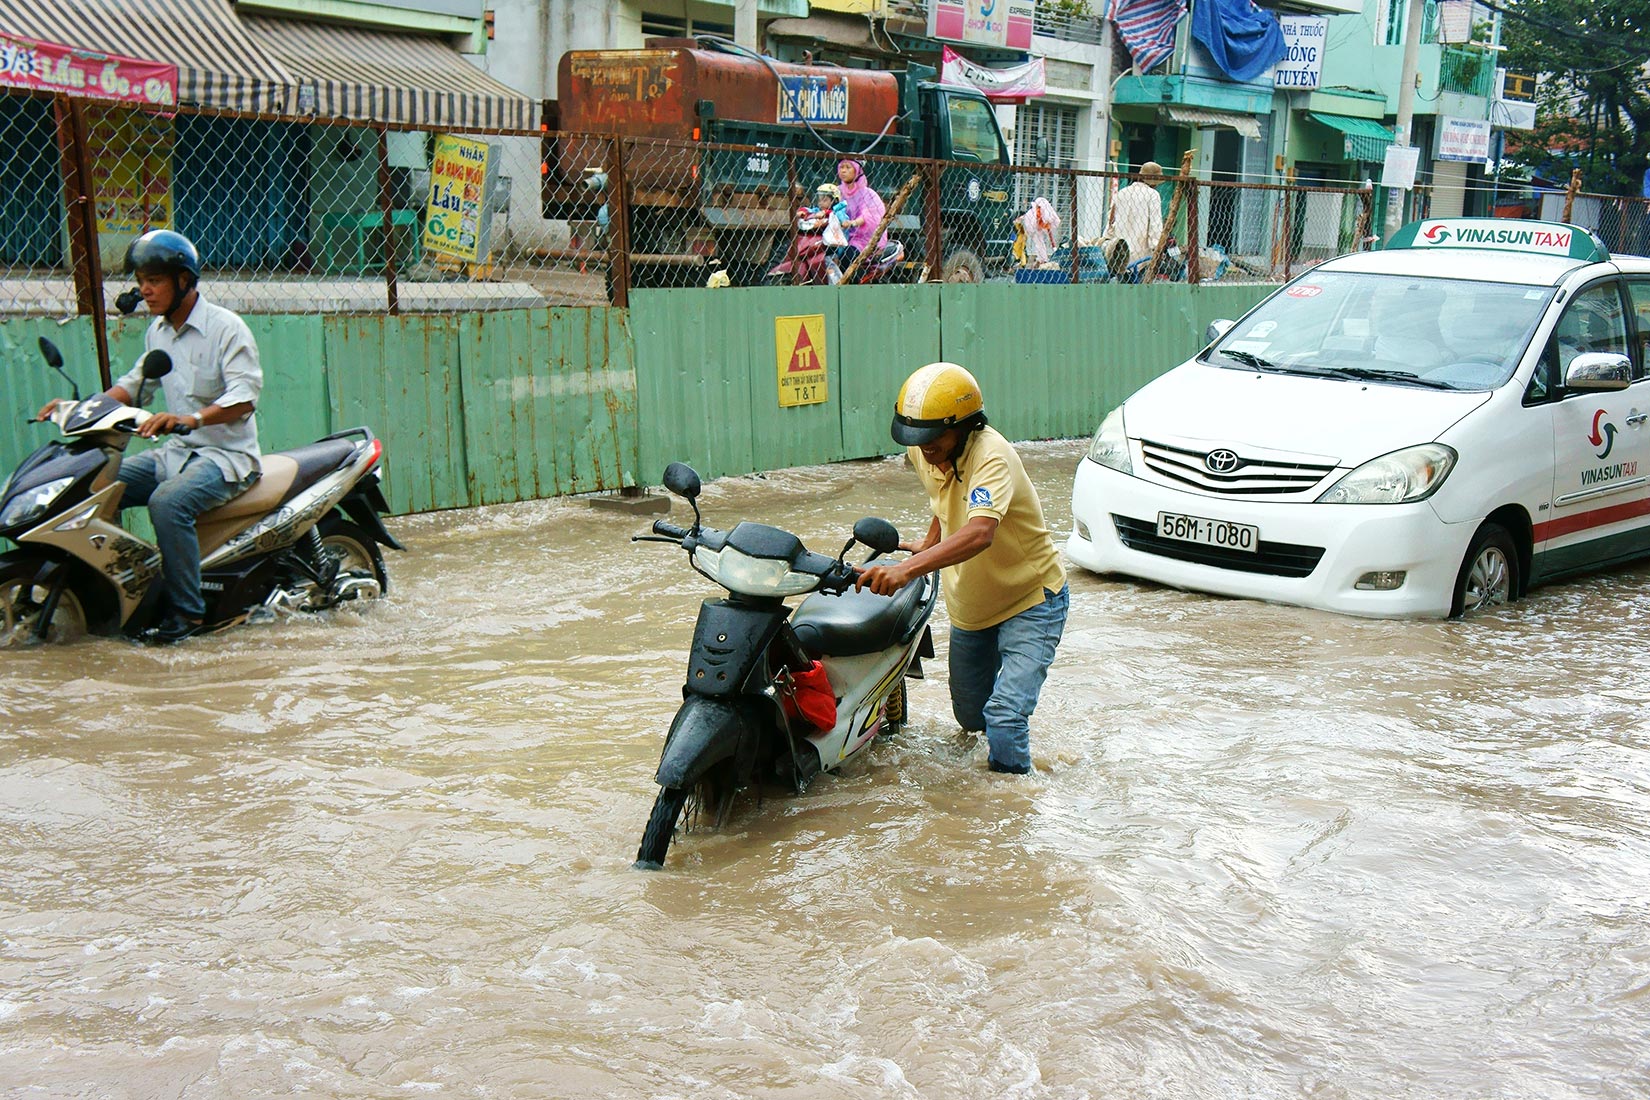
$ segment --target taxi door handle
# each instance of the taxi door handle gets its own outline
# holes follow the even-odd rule
[[[1629,425],[1634,425],[1642,423],[1650,418],[1650,413],[1636,413],[1626,417],[1625,422]]]

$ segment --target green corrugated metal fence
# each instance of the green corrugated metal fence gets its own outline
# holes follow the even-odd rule
[[[891,453],[887,424],[898,385],[915,367],[941,358],[963,363],[980,378],[993,422],[1013,439],[1081,437],[1133,389],[1196,351],[1210,319],[1239,316],[1270,290],[1252,286],[1023,286],[991,284],[651,291],[633,294],[630,309],[564,308],[451,315],[353,316],[248,315],[265,370],[265,390],[258,414],[263,446],[277,451],[364,423],[385,440],[385,494],[400,513],[656,484],[664,465],[678,458],[715,477]],[[0,434],[0,475],[7,473],[51,431],[22,421],[66,387],[41,361],[35,339],[43,334],[58,344],[83,392],[98,389],[90,321],[0,320],[0,412],[14,427]],[[775,318],[823,316],[829,399],[822,404],[780,409]],[[141,353],[144,322],[127,318],[111,325],[110,344],[116,376]]]

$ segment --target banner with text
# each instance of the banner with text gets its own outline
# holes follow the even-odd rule
[[[1484,162],[1489,156],[1491,125],[1487,120],[1464,119],[1444,116],[1439,119],[1436,158],[1442,160],[1468,162]]]
[[[945,45],[942,49],[941,83],[976,88],[993,101],[1020,102],[1029,97],[1043,96],[1046,92],[1045,60],[1040,57],[1021,65],[1005,68],[989,68],[977,65]]]
[[[173,107],[177,100],[178,67],[158,62],[124,57],[28,38],[0,31],[0,85],[28,90],[52,92],[154,106]]]

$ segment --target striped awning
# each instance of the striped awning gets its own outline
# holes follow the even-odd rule
[[[246,14],[240,18],[252,35],[305,85],[300,98],[301,112],[327,118],[343,118],[464,129],[533,129],[537,123],[537,101],[487,76],[441,38]]]
[[[21,36],[99,52],[173,64],[179,69],[179,99],[183,103],[253,112],[282,112],[289,108],[298,86],[285,67],[242,26],[228,0],[167,0],[162,6],[129,0],[0,0],[0,28]]]
[[[1344,151],[1346,159],[1378,163],[1384,160],[1386,150],[1395,140],[1393,132],[1377,121],[1363,118],[1344,116],[1325,112],[1309,111],[1306,116],[1312,121],[1339,131],[1344,135]]]

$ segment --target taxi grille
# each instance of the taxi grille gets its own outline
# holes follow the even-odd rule
[[[1236,571],[1287,577],[1305,577],[1312,573],[1325,552],[1325,548],[1260,540],[1257,551],[1252,553],[1159,537],[1156,522],[1112,514],[1112,519],[1120,541],[1130,549],[1178,560]]]
[[[1214,472],[1206,461],[1211,453],[1220,453],[1220,449],[1208,450],[1190,449],[1142,439],[1141,444],[1145,465],[1161,478],[1205,492],[1224,495],[1272,495],[1301,493],[1313,489],[1336,469],[1334,465],[1245,458],[1227,450],[1233,461],[1232,469]]]

